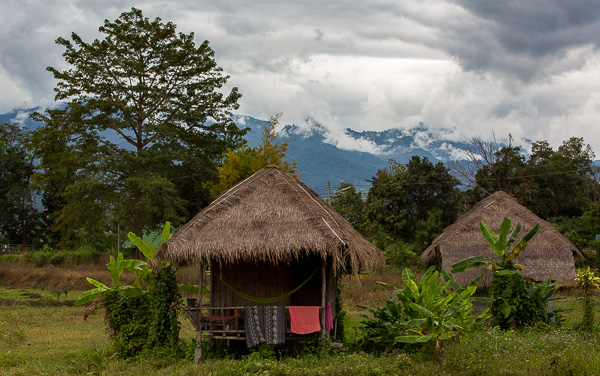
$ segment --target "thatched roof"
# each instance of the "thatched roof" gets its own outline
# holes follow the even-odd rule
[[[565,237],[550,223],[543,220],[526,208],[519,204],[517,200],[506,193],[500,191],[492,194],[480,202],[471,210],[458,218],[456,222],[444,230],[423,253],[421,258],[424,262],[431,263],[441,260],[443,269],[450,271],[452,265],[468,257],[485,255],[497,257],[483,237],[479,227],[479,222],[483,221],[490,229],[497,233],[501,223],[505,217],[511,219],[513,228],[520,221],[522,228],[519,237],[523,236],[537,224],[541,225],[540,229],[524,250],[514,261],[524,267],[523,275],[538,282],[548,279],[556,281],[573,282],[575,277],[574,259],[584,259],[576,246]],[[491,274],[486,268],[479,268],[456,274],[454,278],[460,284],[467,284],[485,270],[485,275],[478,287],[487,288],[491,282]]]
[[[328,256],[332,256],[337,269],[348,273],[368,269],[380,269],[384,267],[384,259],[381,251],[367,241],[340,215],[304,184],[279,167],[271,165],[266,167],[225,192],[178,231],[158,249],[157,257],[182,264],[198,260],[205,262],[211,259],[229,263],[240,261],[266,261],[274,263],[289,263],[306,255],[315,254],[326,260]]]

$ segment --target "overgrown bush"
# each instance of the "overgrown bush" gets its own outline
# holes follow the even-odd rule
[[[578,271],[576,278],[576,285],[581,291],[581,299],[583,303],[583,319],[581,325],[581,327],[584,331],[591,332],[595,329],[595,300],[594,291],[600,289],[600,279],[589,266],[585,269]]]
[[[492,325],[497,326],[503,329],[509,329],[513,328],[518,329],[538,323],[550,323],[553,315],[547,311],[548,303],[551,300],[555,290],[554,285],[549,281],[534,285],[528,285],[519,272],[508,275],[493,277],[490,289],[490,295],[493,300],[490,310],[492,317]]]
[[[361,331],[365,334],[360,344],[364,350],[377,353],[389,351],[403,347],[409,344],[420,344],[429,343],[438,351],[443,341],[456,337],[460,332],[471,329],[488,317],[486,311],[480,316],[472,315],[472,308],[473,296],[481,276],[466,287],[457,286],[449,273],[443,272],[445,283],[439,282],[439,273],[432,267],[426,271],[421,280],[417,282],[413,273],[408,268],[404,269],[402,275],[405,287],[391,292],[392,296],[380,308],[366,308],[372,316],[363,316]]]
[[[585,259],[576,261],[576,266],[580,267],[584,267],[588,266],[594,269],[600,268],[600,240],[594,240],[588,243],[587,248],[582,249],[581,252]]]
[[[156,266],[153,260],[157,250],[142,239],[129,232],[128,236],[144,255],[155,265],[154,269],[145,261],[130,259],[124,259],[120,252],[116,259],[111,256],[107,268],[111,273],[112,286],[109,287],[98,281],[88,278],[86,279],[97,288],[86,291],[81,299],[75,302],[77,306],[91,301],[97,300],[105,305],[107,321],[113,344],[120,357],[130,357],[145,349],[170,346],[173,353],[177,353],[179,346],[179,336],[180,324],[177,317],[182,301],[173,266],[167,262]],[[131,286],[120,286],[120,276],[126,270],[135,274],[137,278]],[[170,238],[170,226],[167,221],[162,234],[163,242]],[[146,290],[141,289],[145,284]]]
[[[178,341],[180,328],[180,324],[178,320],[178,313],[182,305],[182,300],[179,291],[175,269],[169,264],[162,264],[160,269],[156,274],[152,288],[148,290],[151,315],[150,330],[148,336],[148,346],[158,346],[171,345],[173,348],[178,346]]]
[[[388,269],[396,270],[400,271],[403,267],[411,267],[420,266],[420,260],[415,251],[414,246],[401,240],[395,239],[380,229],[372,234],[369,239],[375,246],[382,250]]]
[[[103,298],[103,303],[106,309],[106,321],[114,349],[122,359],[133,356],[140,352],[146,345],[150,329],[151,315],[149,298],[149,294],[143,294],[139,296],[132,296],[120,290],[111,290],[106,293]]]
[[[496,257],[484,256],[474,256],[461,261],[452,266],[452,272],[457,273],[473,268],[487,266],[492,272],[492,282],[490,290],[490,295],[493,300],[491,307],[492,322],[504,329],[513,328],[520,328],[540,322],[547,323],[551,320],[547,310],[547,304],[554,292],[554,285],[548,282],[529,288],[518,270],[523,270],[522,266],[513,261],[526,247],[528,243],[535,235],[539,229],[539,225],[534,226],[519,242],[515,243],[521,228],[519,221],[511,231],[511,219],[504,218],[497,234],[481,221],[479,226],[484,238],[490,245]]]
[[[49,247],[36,251],[24,253],[23,257],[25,261],[33,264],[37,267],[43,267],[48,265],[59,266],[73,266],[85,263],[93,263],[98,261],[104,254],[104,253],[85,247],[80,248],[76,250],[55,250]]]
[[[106,309],[106,320],[115,351],[123,358],[134,356],[146,348],[163,347],[178,347],[178,343],[180,327],[177,314],[182,305],[182,301],[178,289],[174,267],[169,264],[164,264],[156,274],[153,285],[146,291],[139,295],[132,295],[123,290],[112,289],[103,295],[103,302]]]

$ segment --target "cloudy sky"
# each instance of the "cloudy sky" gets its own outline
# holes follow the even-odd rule
[[[411,128],[422,122],[432,129],[446,129],[445,138],[468,139],[473,136],[488,138],[494,133],[499,138],[512,134],[515,139],[547,140],[555,147],[571,136],[583,137],[600,157],[600,4],[597,0],[566,1],[562,0],[457,0],[453,1],[409,0],[324,1],[320,0],[182,0],[137,2],[114,0],[0,0],[0,113],[22,108],[52,105],[55,81],[45,66],[64,67],[61,47],[54,44],[56,38],[75,32],[89,42],[102,36],[97,30],[105,19],[113,20],[133,6],[143,10],[145,16],[174,22],[182,32],[194,32],[198,43],[208,39],[216,53],[216,61],[231,77],[229,84],[238,87],[243,96],[239,113],[263,119],[282,111],[284,123],[305,124],[307,117],[330,128],[333,141],[350,148],[339,134],[344,127],[359,130],[381,130],[391,128]]]

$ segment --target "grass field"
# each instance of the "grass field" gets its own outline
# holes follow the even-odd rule
[[[309,352],[297,357],[288,356],[278,360],[270,354],[263,352],[244,357],[206,360],[198,364],[160,352],[145,354],[127,361],[111,357],[109,339],[105,331],[102,309],[84,319],[85,308],[72,306],[72,301],[81,296],[82,290],[59,283],[48,283],[42,286],[22,288],[0,268],[0,375],[74,375],[97,374],[97,368],[91,366],[87,355],[104,350],[104,375],[237,375],[241,374],[308,375],[378,375],[382,374],[445,375],[600,375],[600,336],[596,334],[584,334],[572,328],[581,318],[581,308],[572,291],[566,290],[559,294],[566,298],[557,302],[556,309],[566,309],[564,326],[557,328],[535,328],[517,332],[503,332],[492,329],[482,330],[462,337],[459,341],[448,344],[438,358],[419,352],[395,352],[380,357],[348,349]],[[343,297],[348,315],[347,332],[350,342],[357,337],[352,327],[359,323],[362,310],[357,305],[372,305],[387,298],[389,290],[400,285],[398,275],[383,274],[361,278],[346,278]],[[182,319],[182,342],[189,345],[195,334],[187,319]],[[52,268],[52,273],[42,270],[29,270],[37,276],[44,275],[61,280],[61,268]],[[21,268],[16,275],[21,279],[26,270]],[[88,267],[81,273],[90,272],[94,268]],[[74,270],[63,270],[71,276]]]

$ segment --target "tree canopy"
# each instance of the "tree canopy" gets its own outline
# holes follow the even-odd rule
[[[40,245],[43,240],[42,221],[42,216],[35,206],[35,194],[29,187],[29,181],[34,169],[34,155],[25,147],[30,133],[17,124],[0,124],[0,247],[4,244],[35,244]]]
[[[423,250],[435,236],[456,219],[457,188],[458,180],[453,177],[440,161],[435,165],[425,157],[413,156],[405,165],[392,160],[387,168],[379,170],[371,181],[372,185],[367,197],[368,216],[371,220],[379,225],[387,234],[410,243],[418,243],[417,249]]]
[[[65,48],[64,57],[70,68],[62,71],[53,67],[47,68],[58,81],[55,91],[57,101],[66,101],[64,108],[47,109],[44,114],[34,114],[35,119],[47,123],[34,134],[34,143],[40,156],[40,171],[36,176],[37,185],[53,195],[58,203],[56,229],[72,235],[84,229],[80,238],[104,232],[118,224],[141,235],[142,229],[154,226],[167,220],[177,223],[209,202],[209,195],[202,183],[217,179],[216,166],[226,149],[241,146],[246,130],[240,130],[230,118],[230,111],[237,109],[240,95],[235,87],[226,95],[219,91],[228,80],[214,59],[214,53],[207,40],[196,47],[193,34],[177,33],[174,23],[144,17],[141,10],[133,8],[113,22],[106,20],[99,30],[105,38],[88,43],[75,33],[71,33],[71,40],[59,37],[55,42]],[[63,242],[77,241],[63,238]]]
[[[297,163],[286,160],[287,143],[280,143],[276,142],[277,133],[275,128],[279,123],[279,119],[282,114],[277,114],[270,117],[268,124],[263,127],[261,131],[261,141],[259,145],[254,147],[245,146],[237,150],[230,149],[225,153],[222,165],[218,167],[218,173],[219,179],[217,184],[208,184],[212,193],[212,197],[215,198],[222,192],[235,185],[268,165],[276,165],[284,169],[295,177],[300,177],[297,172]]]

